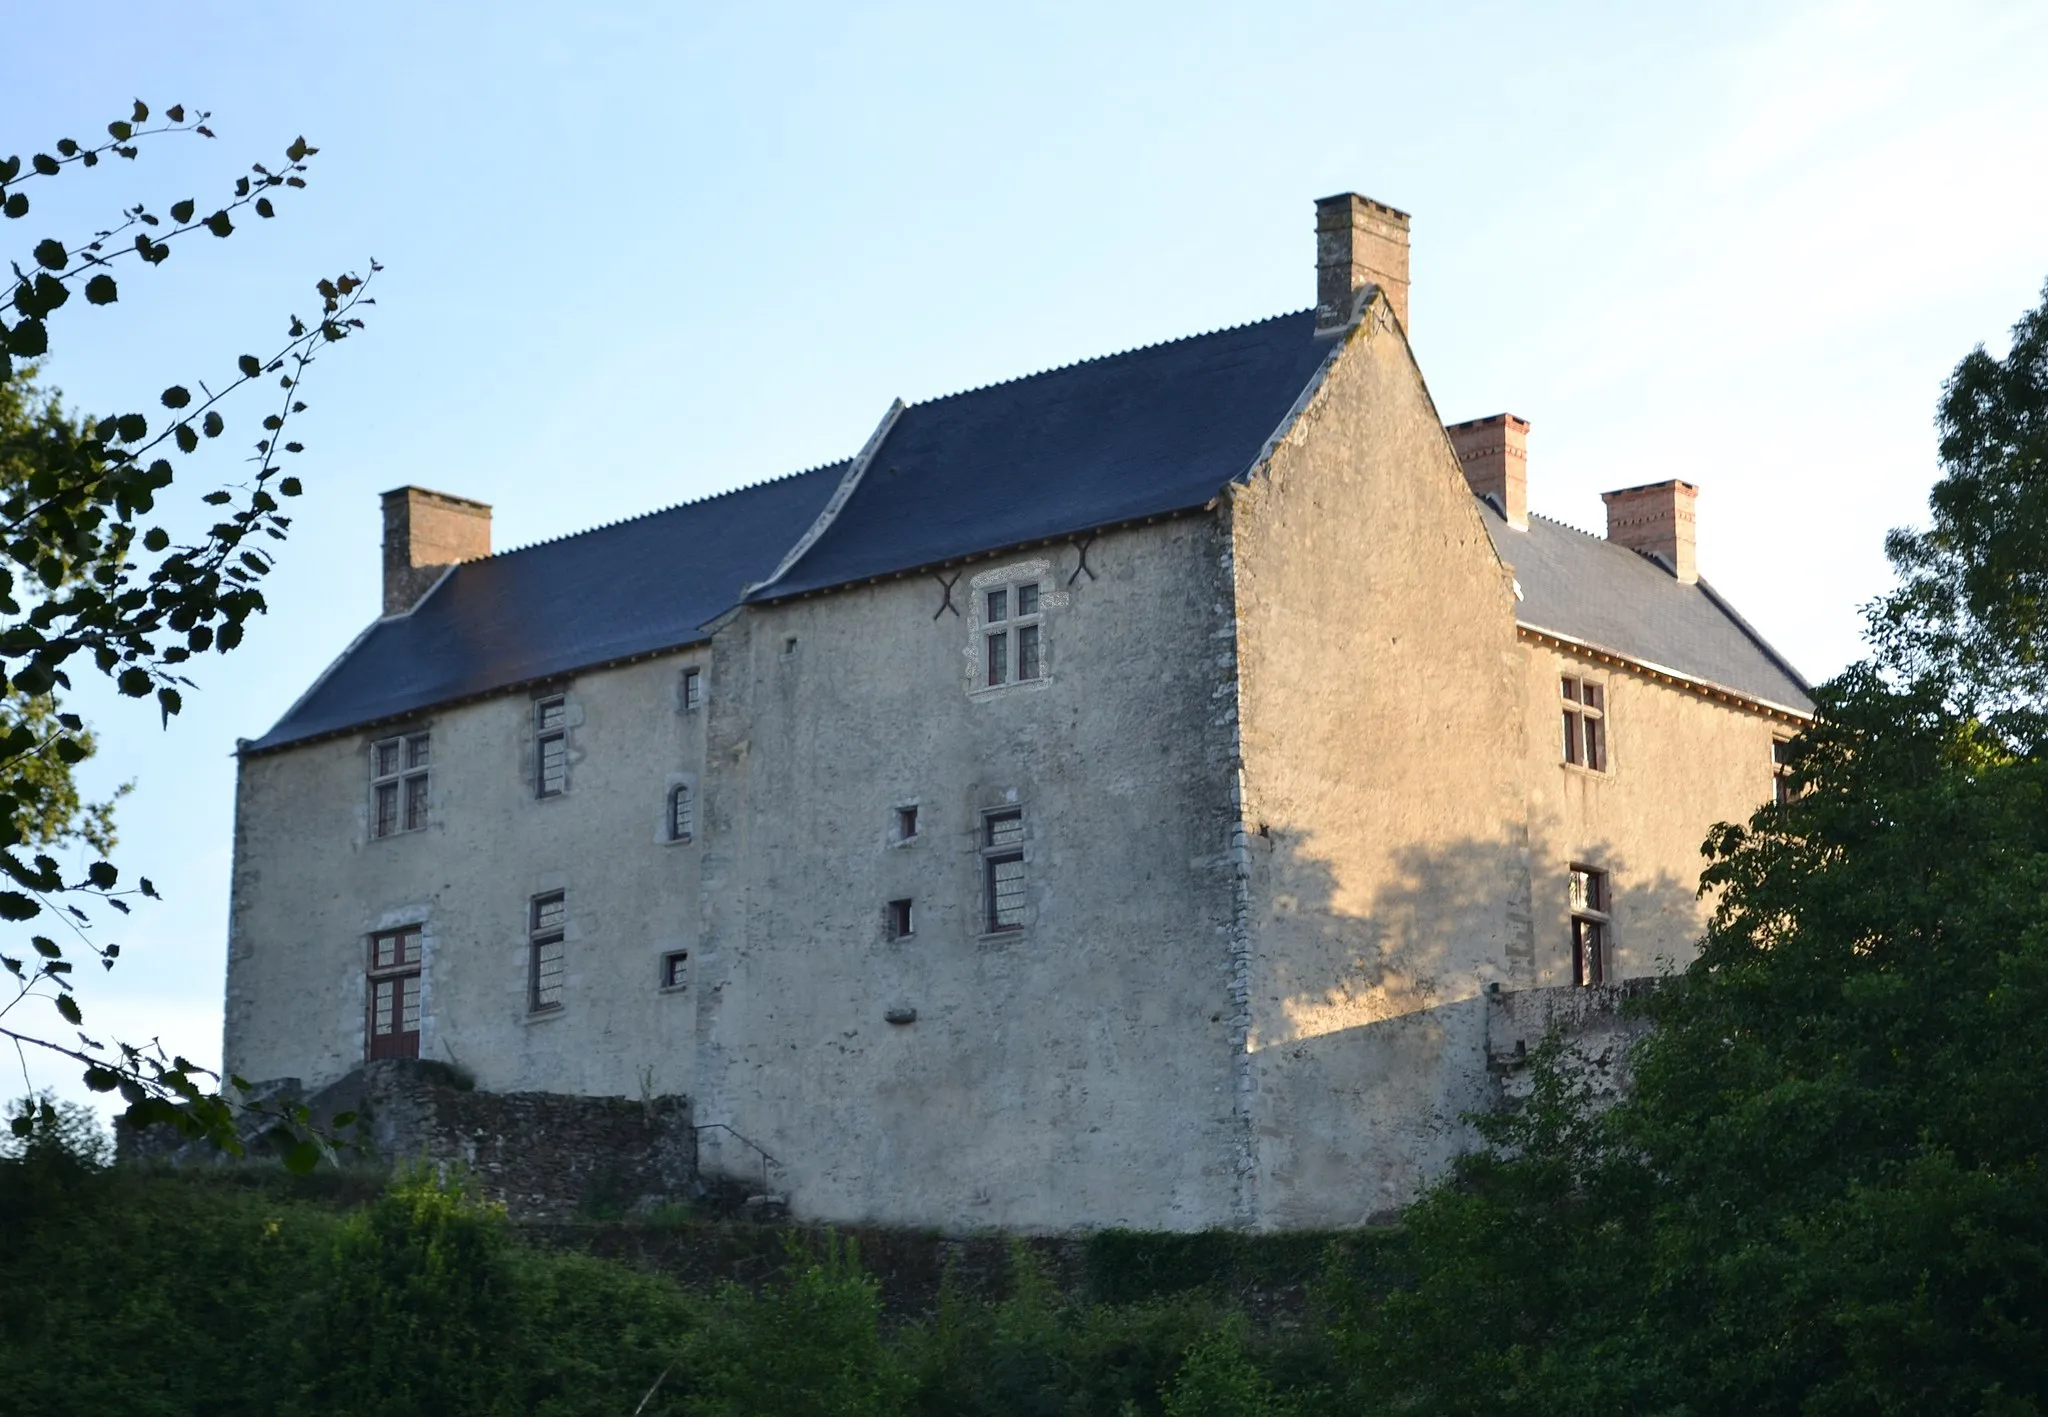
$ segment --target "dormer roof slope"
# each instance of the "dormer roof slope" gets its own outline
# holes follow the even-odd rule
[[[1313,311],[1302,312],[1100,358],[908,407],[892,426],[841,512],[785,575],[753,598],[778,599],[935,564],[975,553],[1070,535],[1121,522],[1201,507],[1253,466],[1334,347],[1331,335],[1317,337]]]
[[[1703,581],[1690,585],[1679,582],[1670,571],[1642,553],[1535,514],[1526,533],[1514,530],[1487,500],[1477,499],[1485,523],[1501,559],[1512,567],[1523,598],[1516,607],[1518,624],[1693,681],[1806,716],[1815,709],[1806,680]]]

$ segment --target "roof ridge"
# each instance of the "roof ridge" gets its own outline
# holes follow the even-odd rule
[[[844,466],[851,458],[841,459],[758,480],[577,530],[499,550],[464,565],[494,561],[688,508],[700,506],[733,496]]]
[[[1528,514],[1532,521],[1544,521],[1551,525],[1601,543],[1608,544],[1608,538],[1598,533],[1590,531],[1558,518],[1532,511]]]
[[[907,408],[912,409],[1005,387],[1115,359],[1247,329],[1313,313],[1313,306],[1224,326],[1087,357],[927,398],[908,404]]]

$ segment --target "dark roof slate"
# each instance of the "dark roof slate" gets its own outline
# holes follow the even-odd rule
[[[752,593],[764,601],[823,590],[980,553],[1200,507],[1251,468],[1316,378],[1334,343],[1315,334],[1313,312],[1302,312],[1076,364],[908,407],[897,416],[851,496],[779,580]],[[811,531],[852,465],[850,460],[456,567],[409,615],[376,621],[267,734],[244,748],[257,752],[703,639],[705,625],[733,607]],[[1704,586],[1687,587],[1638,554],[1540,517],[1519,534],[1482,502],[1490,535],[1523,587],[1520,621],[1779,705],[1810,712],[1803,681]]]
[[[1635,551],[1544,517],[1531,516],[1528,532],[1514,531],[1491,503],[1480,500],[1481,514],[1501,558],[1513,567],[1523,598],[1517,608],[1517,622],[1768,703],[1808,714],[1814,709],[1806,681],[1703,582],[1686,586],[1655,561]]]
[[[1202,506],[1253,465],[1335,346],[1330,336],[1317,337],[1312,310],[1109,356],[912,406],[903,411],[838,517],[782,578],[754,598],[784,598],[1001,548]]]
[[[259,751],[498,689],[701,640],[703,625],[735,605],[746,585],[766,574],[807,529],[847,469],[843,462],[458,566],[408,615],[378,620],[269,732],[246,749]]]

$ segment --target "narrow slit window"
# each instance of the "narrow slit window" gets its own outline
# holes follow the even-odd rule
[[[544,798],[558,796],[566,791],[568,757],[566,699],[561,695],[538,701],[535,705],[536,751],[536,796]]]
[[[997,631],[986,635],[987,651],[987,682],[991,687],[1008,683],[1008,652],[1009,636],[1007,631]]]
[[[1795,795],[1791,779],[1790,754],[1790,739],[1773,739],[1771,751],[1773,782],[1773,801],[1780,806],[1791,802]]]
[[[985,927],[989,934],[1023,929],[1026,919],[1026,886],[1023,815],[1020,808],[986,815],[984,819],[983,862],[985,894]]]
[[[914,805],[897,807],[896,812],[896,840],[907,841],[917,837],[919,828],[919,808]]]
[[[906,898],[890,901],[887,906],[887,932],[890,939],[902,939],[911,937],[914,933],[915,925],[913,899]]]
[[[430,734],[417,733],[376,742],[371,749],[371,832],[374,838],[423,829],[429,822]]]
[[[683,670],[682,677],[682,705],[685,712],[696,712],[702,707],[703,691],[701,668],[691,667]]]
[[[566,967],[565,944],[566,902],[565,892],[555,892],[531,898],[529,916],[529,1009],[537,1014],[562,1008]]]
[[[668,828],[670,841],[685,842],[692,840],[694,830],[694,805],[692,791],[688,785],[677,785],[670,790],[668,809]]]
[[[1608,873],[1594,868],[1576,865],[1570,868],[1569,889],[1573,983],[1579,987],[1609,983],[1611,922]]]

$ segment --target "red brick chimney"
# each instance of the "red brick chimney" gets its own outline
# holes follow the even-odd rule
[[[383,612],[387,617],[411,610],[451,565],[489,556],[491,508],[485,503],[408,485],[382,494],[383,524]]]
[[[1669,480],[1601,494],[1607,509],[1607,540],[1659,557],[1683,585],[1697,583],[1695,505],[1698,488],[1681,480]]]
[[[1505,413],[1451,425],[1446,429],[1474,495],[1491,498],[1513,529],[1528,530],[1527,467],[1527,439],[1530,421]]]
[[[1409,214],[1350,192],[1320,199],[1316,204],[1318,281],[1317,300],[1317,329],[1324,330],[1343,326],[1349,318],[1353,293],[1367,283],[1381,286],[1404,330],[1408,327],[1409,255]]]

